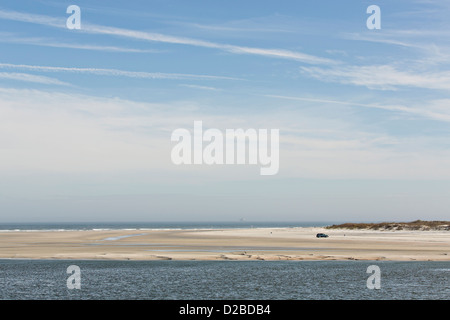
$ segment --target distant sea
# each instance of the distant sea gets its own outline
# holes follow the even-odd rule
[[[314,227],[321,227],[333,224],[334,222],[255,222],[239,221],[237,222],[87,222],[83,223],[77,222],[51,223],[0,223],[0,231],[55,231],[78,230],[142,230],[165,229],[219,229],[242,228],[275,228]]]

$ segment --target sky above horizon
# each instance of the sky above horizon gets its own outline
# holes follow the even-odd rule
[[[248,221],[376,221],[449,220],[450,194],[450,2],[430,0],[368,1],[235,1],[177,0],[101,1],[3,0],[0,4],[0,222],[93,221],[239,221],[242,217]],[[195,120],[201,120],[205,128],[280,129],[280,167],[277,175],[261,176],[256,165],[173,165],[170,156],[172,147],[171,134],[177,127],[192,130]],[[366,27],[367,7],[374,4],[381,8],[381,30],[371,30]],[[81,30],[66,28],[67,7],[74,4],[81,8]]]

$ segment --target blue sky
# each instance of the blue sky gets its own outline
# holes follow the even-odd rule
[[[0,221],[106,221],[225,220],[366,221],[432,219],[448,219],[450,203],[450,126],[450,4],[442,1],[203,1],[35,1],[1,1],[0,11]],[[205,128],[274,128],[280,130],[280,172],[274,176],[260,176],[258,166],[176,166],[170,161],[171,132],[178,128],[192,129],[194,120],[202,120]],[[66,29],[67,7],[73,3],[81,7],[81,30]],[[368,30],[366,8],[373,3],[381,7],[381,30]]]

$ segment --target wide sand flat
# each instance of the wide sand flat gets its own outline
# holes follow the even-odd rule
[[[322,228],[255,228],[249,229],[186,230],[125,230],[91,231],[26,231],[0,232],[0,258],[51,259],[106,259],[129,260],[335,260],[387,260],[450,261],[450,231],[409,231],[329,230]],[[330,238],[316,238],[315,234],[320,232],[327,233]]]

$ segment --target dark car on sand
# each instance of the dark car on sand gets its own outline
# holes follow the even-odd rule
[[[328,236],[328,235],[323,233],[319,233],[315,236],[318,238],[327,238]]]

